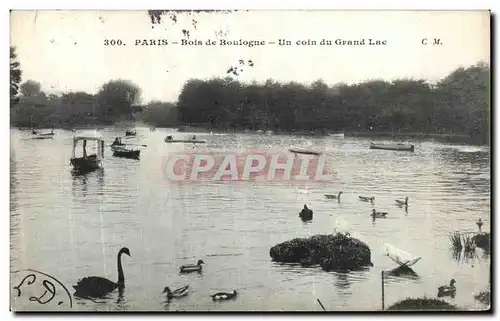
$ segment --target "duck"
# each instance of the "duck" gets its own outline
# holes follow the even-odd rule
[[[102,277],[94,276],[86,277],[78,281],[73,287],[75,291],[74,295],[78,297],[87,298],[100,298],[115,290],[116,288],[123,289],[125,286],[125,280],[122,265],[122,255],[124,254],[130,256],[130,250],[126,247],[122,247],[119,251],[117,255],[117,261],[118,279],[116,283],[108,279]]]
[[[449,296],[454,296],[456,292],[456,288],[454,284],[456,283],[455,279],[451,279],[450,284],[451,285],[446,285],[438,287],[438,297]]]
[[[327,199],[336,199],[340,200],[340,196],[343,192],[341,191],[337,194],[339,195],[325,194],[324,194]]]
[[[395,200],[396,204],[400,206],[408,206],[408,196],[407,198],[406,196],[405,201],[399,200]]]
[[[304,208],[302,210],[299,214],[299,216],[303,221],[312,220],[313,216],[313,212],[312,210],[308,208],[306,204],[304,204]]]
[[[369,201],[373,203],[375,201],[375,197],[370,197],[358,196],[359,200],[362,201],[368,202]]]
[[[232,291],[234,292],[221,292],[211,295],[212,299],[215,300],[226,300],[234,298],[237,296],[237,291],[235,290]]]
[[[177,298],[183,297],[187,295],[189,291],[189,285],[187,285],[180,288],[176,289],[172,291],[168,286],[164,288],[163,292],[161,293],[167,293],[167,297],[168,299]]]
[[[479,231],[480,233],[482,228],[483,222],[481,219],[482,218],[479,218],[476,223],[479,229]]]
[[[200,272],[202,269],[202,264],[206,264],[202,261],[204,260],[198,260],[197,264],[196,265],[192,264],[184,265],[180,267],[180,271],[181,273]]]
[[[371,215],[372,216],[378,218],[386,218],[387,212],[378,212],[374,209],[373,208]]]

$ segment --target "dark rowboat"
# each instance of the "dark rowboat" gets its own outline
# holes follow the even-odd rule
[[[127,130],[125,133],[126,136],[136,136],[136,132],[134,131]]]
[[[139,159],[140,157],[140,150],[136,150],[128,149],[123,147],[115,146],[111,147],[111,148],[113,152],[113,156],[118,157],[128,158],[133,159]]]
[[[398,143],[399,144],[375,144],[371,143],[370,148],[371,149],[389,150],[396,151],[409,151],[413,152],[414,150],[414,145]]]
[[[321,152],[319,152],[298,147],[293,147],[289,149],[290,152],[298,154],[319,155],[321,155]]]

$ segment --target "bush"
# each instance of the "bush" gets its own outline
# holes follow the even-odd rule
[[[364,243],[355,238],[339,233],[335,235],[318,235],[307,238],[298,238],[275,245],[270,250],[270,255],[273,261],[288,263],[299,263],[304,266],[319,265],[325,270],[330,271],[341,271],[358,270],[366,266],[374,266],[371,262],[371,252],[369,247]]]

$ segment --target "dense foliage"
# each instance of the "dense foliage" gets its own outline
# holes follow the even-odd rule
[[[19,88],[19,85],[21,81],[22,72],[20,68],[20,64],[17,60],[17,56],[15,48],[11,46],[10,49],[10,108],[14,107],[18,100],[17,96]]]
[[[407,298],[401,301],[399,301],[390,306],[387,310],[392,311],[398,311],[396,310],[405,311],[442,311],[449,310],[453,311],[460,310],[455,306],[450,304],[443,300],[436,299],[432,298]]]
[[[140,100],[141,89],[132,82],[124,80],[113,80],[102,85],[96,96],[85,92],[70,92],[59,95],[45,93],[38,82],[31,80],[26,80],[20,87],[19,103],[11,111],[11,120],[13,124],[21,126],[52,126],[71,127],[77,125],[96,124],[111,124],[120,120],[133,120],[134,106]]]
[[[182,123],[206,123],[208,127],[225,130],[236,129],[265,130],[270,129],[276,132],[381,131],[431,133],[464,134],[486,141],[489,135],[490,67],[480,63],[467,69],[459,68],[434,85],[422,80],[405,79],[392,81],[374,80],[352,85],[342,84],[330,86],[319,80],[308,86],[293,82],[284,84],[269,80],[262,84],[245,84],[231,79],[191,80],[186,83],[178,99],[179,116]]]

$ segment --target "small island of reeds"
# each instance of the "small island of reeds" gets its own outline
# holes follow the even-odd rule
[[[460,310],[455,306],[450,304],[442,300],[431,298],[424,297],[422,298],[407,298],[403,300],[397,302],[392,305],[385,310],[394,311],[455,311]]]
[[[275,245],[270,250],[270,255],[273,261],[285,263],[299,263],[303,266],[307,266],[320,265],[323,270],[330,271],[343,271],[358,270],[368,266],[374,266],[371,262],[371,251],[367,244],[357,239],[341,233],[331,235],[316,235],[309,238],[298,238]]]

